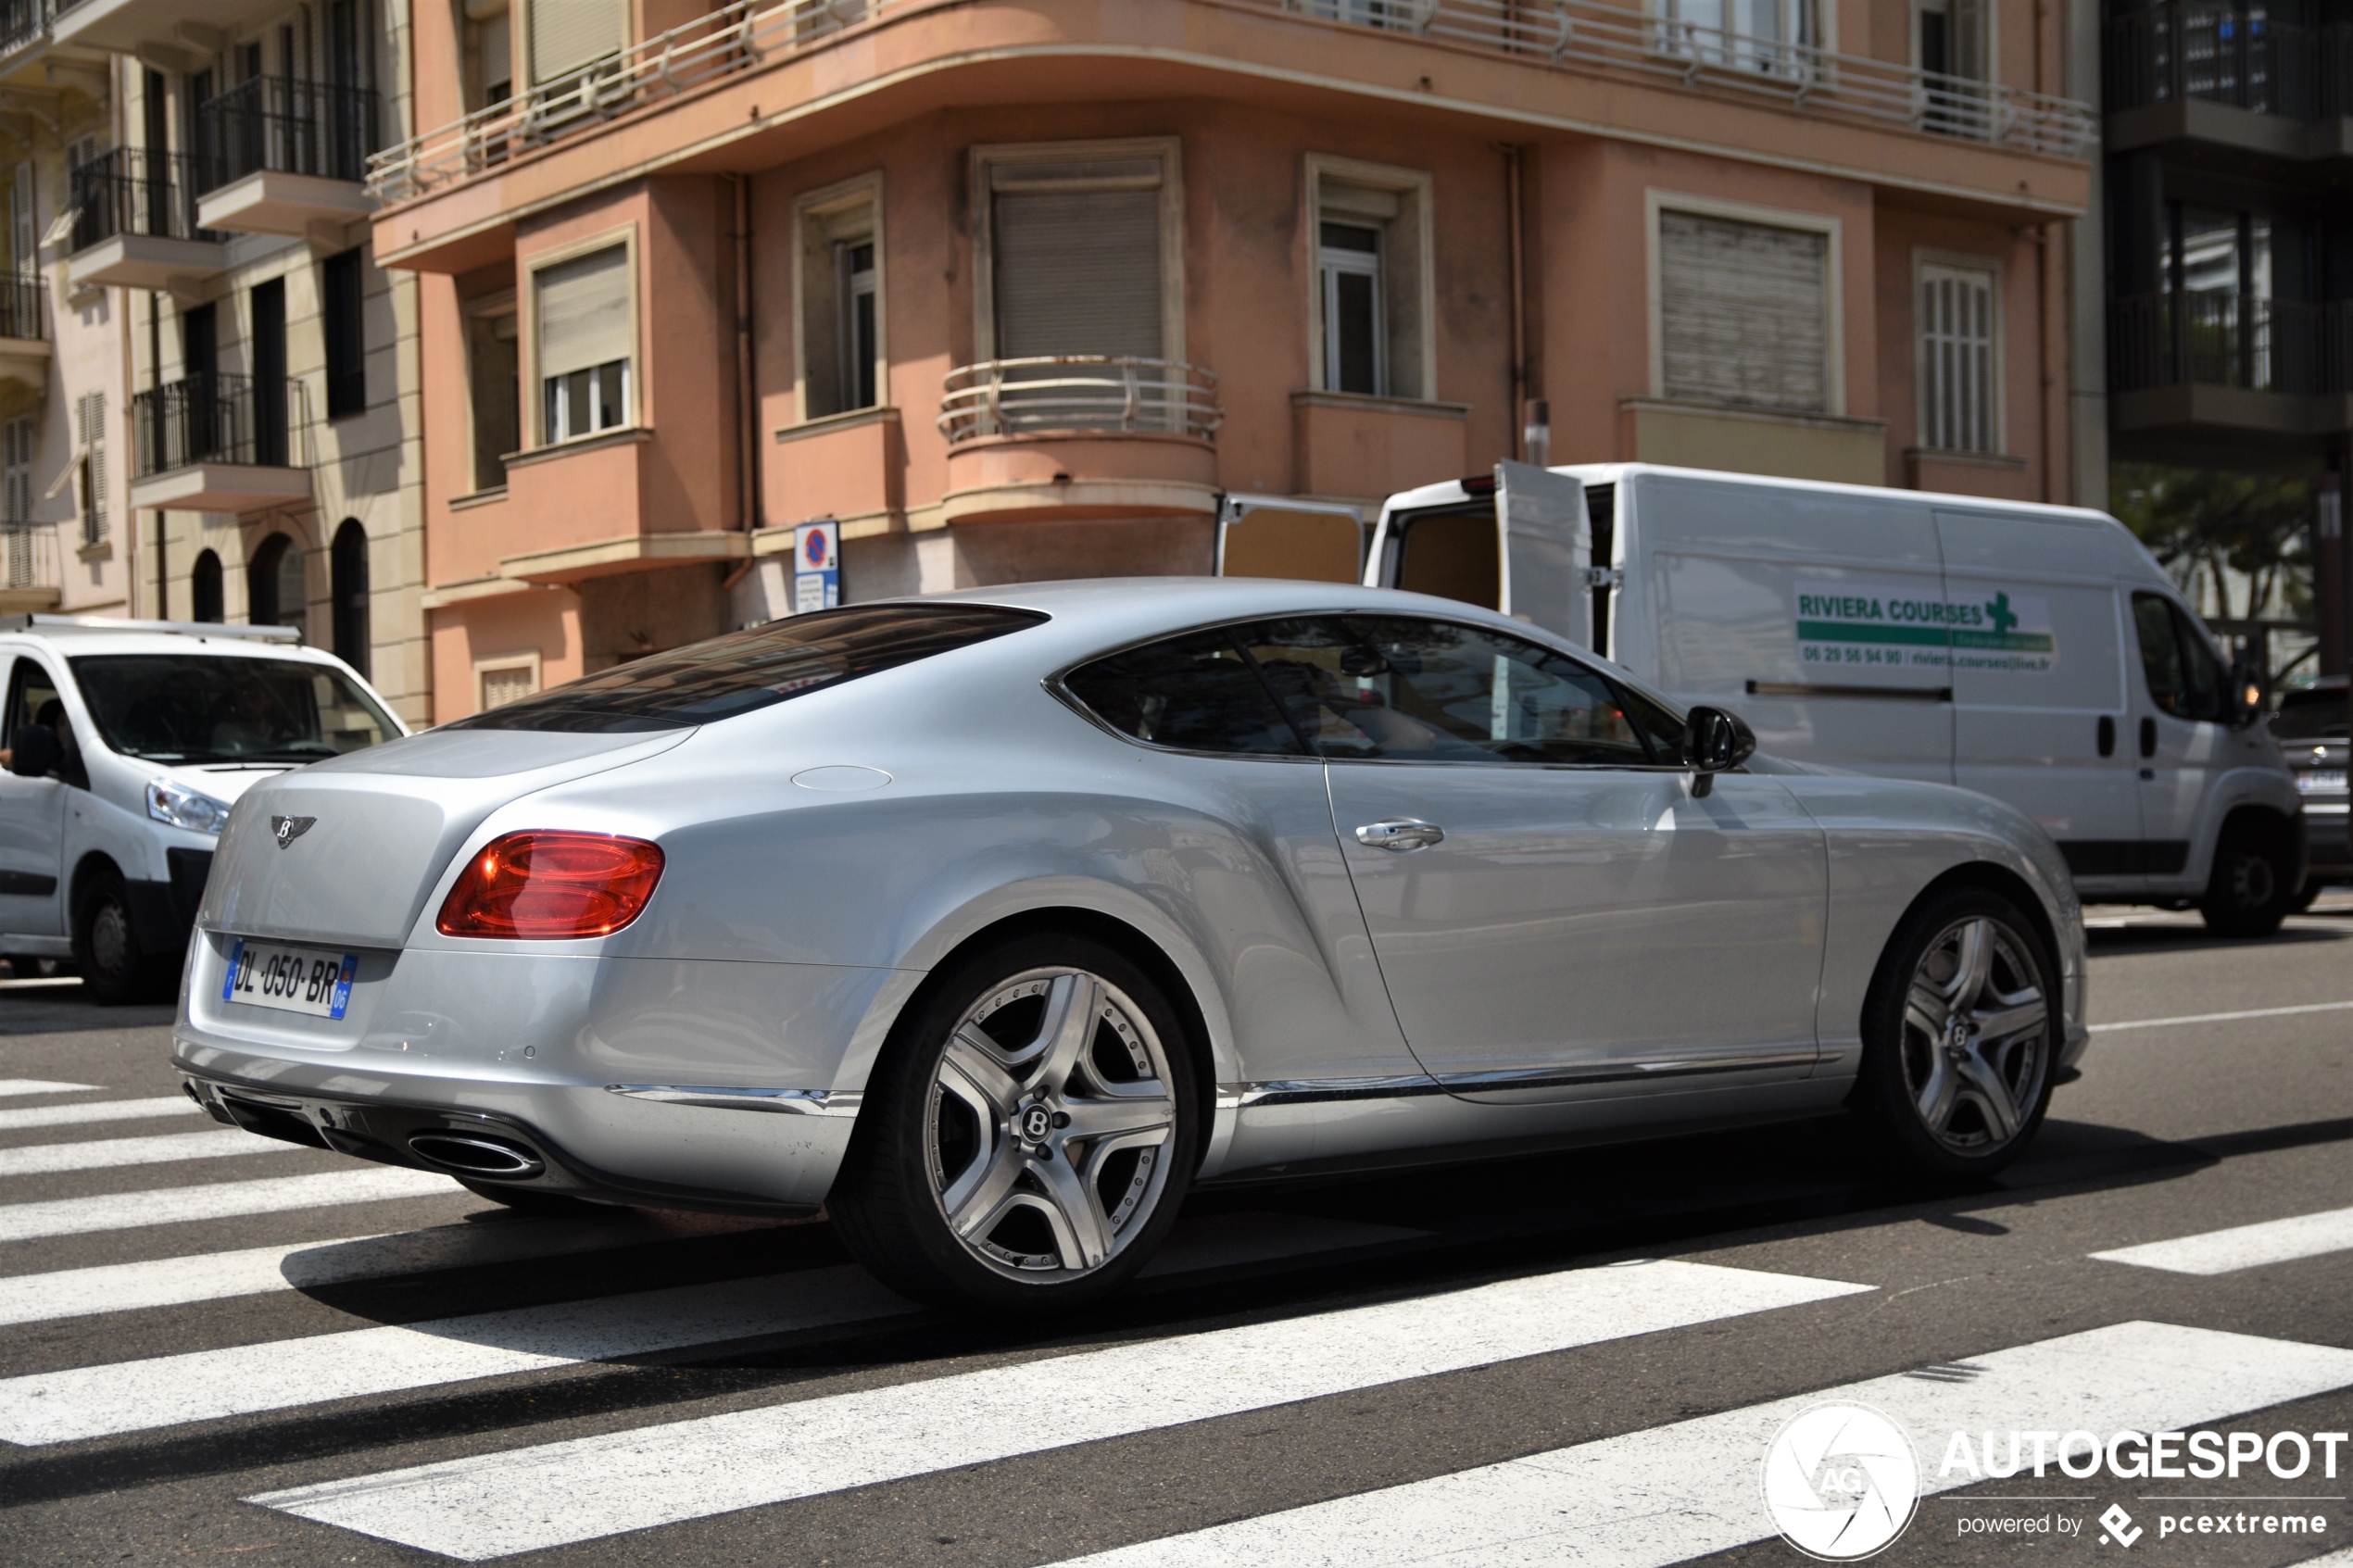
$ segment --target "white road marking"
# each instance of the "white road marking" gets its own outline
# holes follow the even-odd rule
[[[1657,1568],[1769,1538],[1773,1526],[1759,1499],[1761,1465],[1772,1436],[1793,1416],[1814,1404],[1852,1401],[1880,1409],[1907,1432],[1919,1460],[1922,1493],[1931,1495],[1975,1483],[1966,1472],[1939,1475],[1951,1433],[2039,1429],[2096,1432],[2176,1430],[2353,1385],[2353,1350],[2148,1323],[2130,1323],[1982,1355],[1932,1378],[1898,1374],[1071,1560],[1063,1568]],[[1909,1531],[1932,1537],[1948,1525],[1925,1499]]]
[[[500,1452],[249,1498],[248,1501],[462,1560],[476,1561],[1317,1398],[1607,1340],[1865,1292],[1873,1287],[1675,1261],[1571,1271],[1441,1295],[1070,1354],[975,1373]]]
[[[2196,1275],[2214,1275],[2353,1248],[2353,1209],[2342,1209],[2094,1253],[2093,1259]]]
[[[0,1380],[0,1440],[31,1445],[183,1423],[908,1312],[918,1309],[855,1270],[839,1268],[298,1338]],[[0,1280],[0,1323],[17,1308],[39,1318],[170,1304],[463,1262],[504,1261],[661,1238],[654,1223],[617,1214],[612,1220],[526,1223],[452,1239],[431,1232],[364,1239],[361,1244],[268,1248]],[[1411,1237],[1425,1233],[1348,1222],[1241,1213],[1180,1226],[1151,1270],[1176,1273]]]
[[[307,1147],[232,1128],[221,1128],[206,1132],[29,1146],[0,1149],[0,1177],[294,1151]]]
[[[2353,1010],[2353,1001],[2336,1001],[2202,1014],[2106,1022],[2088,1025],[2090,1033],[2200,1024]]]
[[[0,1132],[39,1127],[204,1113],[201,1108],[182,1094],[170,1097],[127,1100],[89,1101],[73,1104],[0,1109]]]
[[[0,1242],[309,1209],[314,1207],[412,1198],[468,1196],[452,1178],[426,1172],[393,1167],[370,1166],[303,1176],[212,1184],[0,1206]]]
[[[67,1082],[27,1079],[0,1079],[0,1097],[69,1092],[98,1089],[104,1086]]]

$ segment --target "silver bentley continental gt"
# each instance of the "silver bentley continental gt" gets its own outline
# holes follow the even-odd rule
[[[370,1160],[437,1171],[518,1210],[602,1204],[830,1215],[858,1257],[911,1296],[1003,1311],[1078,1304],[1132,1278],[1196,1187],[1832,1114],[1856,1117],[1891,1160],[1931,1178],[1989,1173],[2017,1155],[2084,1047],[2084,948],[2070,875],[2049,839],[2016,809],[1968,791],[1804,770],[1762,757],[1735,715],[1677,707],[1614,667],[1521,622],[1435,597],[1300,583],[1149,579],[1031,585],[816,611],[623,665],[427,733],[268,781],[240,801],[220,843],[185,977],[174,1056],[191,1094],[222,1122]]]

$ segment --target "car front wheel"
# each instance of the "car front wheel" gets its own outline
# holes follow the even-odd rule
[[[1020,936],[956,962],[909,1010],[884,1053],[828,1210],[847,1245],[885,1282],[919,1299],[1011,1313],[1063,1310],[1093,1302],[1129,1281],[1145,1264],[1174,1222],[1198,1156],[1199,1119],[1190,1057],[1172,1008],[1152,980],[1117,951],[1081,935]]]
[[[1869,1135],[1897,1168],[1910,1174],[1943,1181],[1989,1175],[2013,1160],[2040,1125],[2052,1088],[2062,1026],[2046,958],[2026,918],[2009,900],[1988,891],[1962,888],[1931,900],[1906,920],[1886,949],[1865,1006],[1863,1058],[1854,1102]]]

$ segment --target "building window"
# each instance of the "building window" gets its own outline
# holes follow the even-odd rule
[[[208,547],[197,555],[191,571],[192,620],[201,623],[219,623],[224,621],[224,604],[222,567],[218,554]]]
[[[106,394],[87,393],[76,400],[75,412],[77,455],[75,468],[83,546],[94,546],[105,541],[107,532]]]
[[[506,484],[505,457],[521,448],[519,327],[513,293],[510,291],[471,305],[466,316],[471,406],[473,488],[478,492],[498,489]]]
[[[12,270],[18,279],[31,280],[39,277],[38,237],[33,166],[31,162],[19,163],[6,197]],[[36,335],[35,331],[12,331],[6,335],[30,337]]]
[[[1434,358],[1428,329],[1434,312],[1426,284],[1429,274],[1429,177],[1418,171],[1311,155],[1307,160],[1308,209],[1313,215],[1314,296],[1310,303],[1312,374],[1316,390],[1427,400],[1437,395],[1429,370]]]
[[[321,305],[326,364],[326,399],[328,418],[338,419],[363,412],[367,407],[362,297],[363,251],[355,249],[328,257],[321,265]]]
[[[628,42],[630,8],[625,0],[529,0],[525,27],[534,99],[554,115],[594,109],[593,91],[598,76],[595,67],[619,54]]]
[[[12,525],[27,524],[31,521],[36,420],[28,415],[0,423],[0,521]]]
[[[1915,32],[1919,69],[1927,75],[1924,128],[1947,133],[1983,137],[1994,130],[1982,83],[1988,79],[1990,9],[1984,0],[1919,0]]]
[[[868,177],[802,195],[796,203],[798,318],[799,321],[798,378],[799,416],[805,420],[883,405],[888,396],[884,334],[883,248],[880,225],[881,190],[879,176]]]
[[[1814,0],[1659,0],[1657,32],[1662,51],[1721,67],[1787,76],[1804,74],[1809,66],[1805,50],[1824,46],[1821,24]]]
[[[513,20],[509,0],[470,0],[463,7],[465,18],[465,85],[468,110],[477,110],[506,102],[513,94]]]
[[[617,245],[537,270],[534,275],[536,311],[535,353],[541,389],[542,442],[550,444],[626,426],[631,420],[631,367],[634,339],[629,246]]]
[[[977,204],[987,218],[977,314],[982,358],[998,360],[1072,356],[1182,360],[1184,335],[1176,144],[1173,138],[1148,141],[975,149]]]
[[[1656,217],[1656,312],[1655,380],[1661,395],[1674,399],[1805,413],[1839,413],[1835,327],[1835,222],[1796,227],[1660,206]]]
[[[1993,454],[2002,449],[1998,420],[1998,339],[1995,273],[1992,267],[1925,262],[1919,267],[1917,346],[1919,395],[1919,444],[1926,449]]]
[[[248,622],[255,625],[284,625],[302,631],[307,627],[307,580],[302,551],[288,535],[272,533],[258,548],[248,567]]]
[[[370,576],[367,535],[359,521],[347,518],[340,526],[333,541],[330,564],[333,645],[335,654],[365,677],[371,674]]]
[[[481,710],[492,709],[533,695],[539,689],[540,669],[537,655],[522,658],[503,659],[477,664],[478,705]]]

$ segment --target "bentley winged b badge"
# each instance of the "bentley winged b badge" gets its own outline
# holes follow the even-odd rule
[[[283,850],[314,825],[316,817],[274,816],[271,819],[272,832],[279,847]]]

